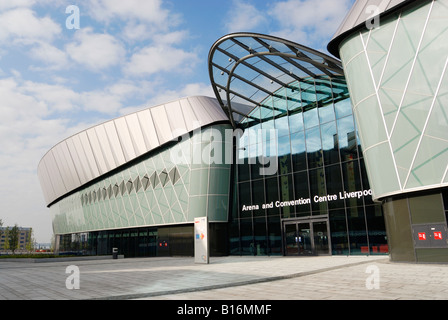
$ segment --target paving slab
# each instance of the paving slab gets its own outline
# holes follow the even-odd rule
[[[195,264],[192,257],[127,258],[123,259],[66,261],[36,263],[0,262],[0,300],[210,300],[401,300],[443,300],[448,299],[448,264],[426,264],[396,263],[390,262],[388,256],[335,256],[313,257],[251,257],[230,256],[228,257],[212,257],[209,264]]]

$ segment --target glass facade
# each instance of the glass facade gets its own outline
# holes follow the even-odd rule
[[[84,247],[88,243],[89,250],[103,252],[102,237],[106,235],[108,246],[113,245],[112,237],[123,239],[140,231],[132,228],[165,226],[177,224],[191,224],[186,228],[193,230],[194,217],[207,216],[211,223],[226,223],[228,219],[228,210],[231,164],[225,162],[225,153],[232,148],[231,143],[225,143],[225,131],[230,126],[225,124],[217,124],[187,134],[169,144],[134,161],[55,203],[50,208],[53,218],[53,227],[56,235],[66,235],[61,244],[73,238],[74,243],[78,243],[81,235],[85,233]],[[152,232],[156,232],[160,239],[163,228],[155,228]],[[70,251],[71,245],[63,245],[61,249]],[[96,239],[99,243],[95,246],[91,239]],[[121,230],[128,230],[124,234]]]
[[[210,223],[211,255],[328,255],[387,254],[388,248],[382,207],[373,201],[349,93],[340,62],[314,50],[277,38],[255,34],[233,34],[223,38],[214,45],[209,56],[209,69],[217,103],[212,105],[222,108],[224,118],[211,119],[201,128],[149,151],[53,202],[50,208],[61,251],[73,251],[109,255],[114,247],[127,257],[140,256],[193,255],[193,218],[207,216]],[[205,109],[198,119],[211,117]],[[188,108],[193,116],[195,108]]]
[[[448,186],[448,95],[448,0],[416,2],[411,6],[380,19],[379,27],[355,32],[344,40],[339,47],[358,125],[371,185],[376,198],[414,191]]]
[[[429,1],[410,1],[404,6],[399,6],[380,17],[379,25],[371,28],[361,26],[343,39],[339,47],[362,144],[366,166],[374,197],[382,201],[386,224],[389,235],[389,248],[391,261],[430,262],[448,262],[446,196],[448,181],[448,0]]]
[[[240,126],[244,131],[237,144],[237,163],[235,175],[235,186],[230,228],[230,253],[245,255],[277,255],[286,254],[288,227],[297,230],[292,224],[296,223],[299,229],[305,225],[316,246],[318,235],[324,235],[319,239],[332,244],[327,254],[371,254],[387,252],[387,242],[382,211],[380,206],[372,201],[360,145],[344,77],[308,77],[299,82],[290,83],[288,88],[282,88],[266,99],[241,122]],[[274,174],[259,174],[263,166],[260,155],[274,157],[278,167]],[[329,226],[322,232],[322,222]]]

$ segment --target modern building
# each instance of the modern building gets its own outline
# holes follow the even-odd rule
[[[389,0],[379,1],[368,0],[356,2],[329,45],[328,50],[342,61],[357,124],[368,176],[374,200],[381,202],[384,211],[391,261],[430,262],[448,262],[447,226],[448,206],[448,22],[448,0],[420,1]]]
[[[238,33],[223,37],[214,44],[209,53],[209,74],[216,97],[190,97],[153,107],[97,125],[64,140],[48,151],[39,164],[38,173],[46,202],[52,215],[57,251],[80,251],[96,254],[110,254],[115,247],[126,256],[194,255],[194,218],[207,216],[210,226],[211,255],[275,255],[386,254],[389,250],[381,205],[373,202],[364,162],[363,148],[358,137],[348,90],[340,61],[311,49],[280,38],[250,33]]]

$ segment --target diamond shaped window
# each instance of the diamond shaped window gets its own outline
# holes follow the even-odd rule
[[[164,170],[160,173],[159,178],[161,183],[163,187],[165,186],[169,179],[168,178],[168,172],[167,174],[166,170]]]
[[[148,175],[145,175],[142,179],[142,185],[144,190],[148,190],[146,189],[148,188],[150,184],[149,183],[150,179],[149,179]]]
[[[180,175],[176,167],[175,167],[169,172],[169,176],[171,181],[173,185],[180,179]]]
[[[154,172],[151,176],[150,180],[151,182],[152,187],[154,188],[158,185],[160,181],[158,176],[156,172]]]

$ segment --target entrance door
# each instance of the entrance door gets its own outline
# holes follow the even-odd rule
[[[328,255],[330,247],[329,248],[327,221],[296,221],[292,222],[284,222],[285,255]]]

